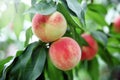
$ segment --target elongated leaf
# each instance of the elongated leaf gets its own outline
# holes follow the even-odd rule
[[[76,14],[68,7],[67,2],[66,0],[61,0],[62,2],[62,6],[63,4],[65,8],[69,11],[71,15],[76,16]]]
[[[111,56],[114,64],[113,66],[117,66],[120,65],[120,59],[115,57],[113,55]]]
[[[73,80],[74,79],[73,74],[73,70],[70,70],[65,72],[67,75],[68,76],[68,80]]]
[[[92,80],[91,76],[90,75],[86,69],[81,69],[77,72],[79,73],[78,76],[79,76],[78,79],[75,80]]]
[[[118,34],[114,33],[111,33],[109,34],[111,38],[115,38],[119,40],[120,38],[119,34],[120,36],[120,34],[116,33]]]
[[[45,49],[41,46],[38,47],[33,52],[30,60],[31,62],[28,63],[27,66],[25,67],[25,69],[23,69],[24,71],[22,72],[23,74],[21,75],[21,78],[20,78],[21,80],[27,80],[28,79],[28,80],[34,80],[37,79],[39,77],[39,75],[41,75],[42,72],[44,67],[45,61],[46,60],[46,53],[45,53]],[[25,74],[25,75],[24,75]]]
[[[84,17],[85,16],[85,13],[84,10],[86,10],[84,8],[86,8],[85,6],[86,6],[86,4],[82,4],[82,6],[80,4],[77,0],[66,0],[67,1],[68,6],[77,16],[78,17],[81,23],[81,22],[83,27],[85,27],[85,17]],[[82,7],[83,6],[83,7]]]
[[[33,33],[32,32],[31,27],[27,29],[26,34],[26,38],[25,45],[26,47],[29,43],[30,38],[31,38]]]
[[[78,43],[80,46],[87,45],[89,44],[80,36],[80,32],[79,34],[74,27],[70,26],[70,28],[72,35],[71,33],[72,36],[71,37],[75,39]]]
[[[13,57],[12,56],[5,59],[1,60],[0,61],[0,76],[3,69],[5,64],[10,61]]]
[[[116,58],[111,54],[110,53],[104,46],[100,45],[99,44],[100,48],[99,46],[99,52],[98,52],[100,56],[109,66],[110,67],[112,67],[120,64],[120,60]]]
[[[87,17],[88,15],[90,19],[91,19],[100,25],[103,26],[107,25],[106,20],[105,22],[105,17],[102,15],[96,12],[92,11],[88,9],[87,12]]]
[[[4,59],[1,63],[0,61],[1,65],[4,61],[4,67],[2,68],[0,68],[2,71],[2,75],[0,79],[0,80],[4,80],[6,78],[6,74],[9,66],[11,65],[15,58],[16,57],[12,57],[7,63],[6,60],[11,57],[7,57],[9,58],[5,59],[5,62]],[[17,51],[16,56],[17,57],[24,52],[22,51]],[[0,74],[1,76],[1,71]]]
[[[94,11],[103,15],[105,15],[107,13],[107,9],[101,4],[89,4],[88,6],[89,10]]]
[[[33,43],[29,45],[28,46],[23,52],[20,56],[16,57],[13,62],[9,68],[10,68],[8,72],[4,72],[7,73],[7,76],[5,76],[6,74],[3,75],[4,78],[2,79],[9,78],[9,80],[14,80],[12,79],[16,80],[14,79],[19,79],[21,75],[21,71],[25,68],[31,57],[33,51],[39,44],[39,42],[34,42],[36,43]],[[7,70],[6,69],[6,71],[7,71]],[[19,76],[19,77],[18,78],[18,76]]]
[[[97,31],[93,31],[95,32],[91,32],[94,38],[99,41],[102,45],[106,46],[108,41],[107,34],[106,36],[103,32]]]
[[[46,80],[44,74],[44,70],[41,74],[36,80]],[[48,78],[47,77],[47,79],[48,79]]]
[[[43,0],[39,2],[40,3],[35,4],[29,9],[24,13],[35,13],[33,14],[37,13],[41,14],[48,15],[56,11],[57,7],[57,4],[56,6],[55,2],[52,1],[48,2]]]
[[[68,24],[73,27],[75,28],[76,27],[82,30],[83,32],[84,30],[81,26],[77,24],[75,20],[73,20],[73,19],[66,8],[60,3],[59,3],[57,7],[57,10],[63,14],[66,19]]]
[[[18,52],[17,50],[16,57],[20,56],[23,52],[23,50],[19,50]]]
[[[99,80],[99,66],[97,58],[96,57],[90,61],[88,61],[88,71],[92,78],[92,80]]]
[[[117,40],[114,36],[110,36],[112,37],[108,39],[108,41],[107,48],[110,53],[116,53],[116,52],[120,53],[120,42],[118,38]]]

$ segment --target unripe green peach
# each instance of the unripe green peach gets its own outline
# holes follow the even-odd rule
[[[63,37],[59,39],[51,44],[49,51],[50,58],[52,62],[58,69],[62,70],[66,71],[64,70],[69,70],[73,68],[79,63],[81,56],[81,51],[80,47],[77,42],[73,39],[68,37]]]
[[[67,27],[66,19],[64,17],[60,12],[54,12],[53,14],[47,15],[35,14],[32,20],[32,30],[34,33],[41,41],[46,42],[51,42],[56,40],[63,36],[65,34]]]

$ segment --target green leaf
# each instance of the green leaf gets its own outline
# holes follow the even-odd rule
[[[119,39],[117,39],[113,36],[109,38],[108,41],[107,48],[110,53],[112,53],[112,54],[117,52],[120,53],[120,43]]]
[[[107,9],[105,8],[106,7],[101,4],[88,4],[88,9],[92,11],[94,11],[103,15],[107,14]]]
[[[81,69],[83,68],[79,69],[78,73],[78,77],[79,76],[77,80],[92,80],[91,76],[90,75],[86,69]]]
[[[13,57],[11,56],[9,57],[5,58],[7,59],[0,60],[0,76],[3,69],[5,64],[10,61]]]
[[[73,70],[70,70],[65,72],[67,74],[68,78],[68,80],[73,80],[74,79],[73,74]],[[66,79],[65,78],[65,80],[66,80]]]
[[[13,62],[9,67],[9,71],[6,69],[3,76],[3,79],[8,78],[10,79],[8,80],[13,80],[14,79],[15,80],[21,78],[21,73],[25,68],[29,61],[32,55],[33,51],[39,44],[39,42],[35,42],[31,44],[27,46],[27,47],[20,56],[16,57]],[[6,75],[7,72],[7,77]],[[23,72],[22,74],[24,74]],[[18,78],[18,76],[19,76],[19,77]]]
[[[114,64],[113,66],[116,66],[120,64],[120,59],[115,57],[112,55],[112,59]]]
[[[22,69],[25,71],[21,72],[24,74],[22,74],[20,79],[23,80],[28,80],[26,79],[30,80],[34,80],[38,78],[39,76],[39,74],[40,76],[44,68],[44,66],[46,59],[46,55],[44,47],[40,46],[36,48],[33,52],[30,60],[32,62],[29,62],[25,68],[26,69]]]
[[[62,74],[62,71],[56,68],[51,61],[48,55],[47,60],[47,62],[45,70],[45,74],[47,79],[54,80],[58,80],[58,76],[59,76],[59,80],[64,80],[64,78]]]
[[[98,24],[102,26],[103,28],[103,26],[108,25],[105,20],[105,16],[102,15],[96,12],[92,11],[88,9],[86,14],[87,16]]]
[[[70,26],[71,35],[73,35],[71,37],[77,41],[80,46],[87,45],[89,44],[80,36],[80,32],[79,34],[75,28]]]
[[[95,32],[91,32],[92,36],[104,46],[107,46],[108,40],[107,35],[102,32],[98,31],[93,31]]]
[[[69,8],[76,14],[80,21],[82,25],[82,27],[85,27],[85,11],[84,11],[86,7],[85,8],[86,4],[82,4],[82,7],[80,4],[77,0],[66,0]]]
[[[64,6],[69,12],[71,14],[74,16],[76,16],[76,15],[68,6],[66,0],[60,0],[62,1],[62,5],[64,5]],[[80,22],[80,21],[79,20],[79,22]]]
[[[112,38],[115,38],[119,40],[120,38],[119,34],[120,36],[120,33],[111,33],[108,35]]]
[[[57,7],[57,10],[63,14],[67,21],[67,22],[70,26],[76,28],[74,27],[81,29],[83,31],[85,30],[73,19],[66,8],[60,3],[59,3]]]
[[[29,41],[33,34],[31,28],[31,27],[27,29],[26,34],[26,40],[24,45],[27,46],[29,43]]]
[[[57,7],[58,6],[54,3],[56,2],[50,1],[51,2],[43,1],[44,0],[40,1],[40,2],[35,4],[29,9],[24,13],[35,13],[33,14],[37,13],[41,14],[48,15],[56,11]]]
[[[92,59],[93,60],[88,61],[88,71],[92,79],[93,80],[99,80],[99,66],[97,58],[96,57]]]
[[[16,57],[20,56],[23,52],[23,50],[19,50],[18,52],[17,50]]]
[[[15,57],[8,57],[8,58],[7,58],[4,60],[0,62],[2,64],[4,61],[5,63],[4,62],[4,67],[2,68],[0,68],[2,72],[2,77],[0,79],[0,80],[4,80],[6,76],[7,71],[9,67],[12,63],[14,61]],[[17,51],[16,56],[17,57],[23,53],[23,51]],[[9,61],[5,62],[6,60],[9,60]],[[11,58],[10,61],[9,59],[10,58]],[[1,71],[0,74],[1,75]],[[5,66],[5,64],[6,64],[6,65]],[[0,64],[0,66],[1,66],[1,65]]]
[[[109,67],[113,67],[115,65],[113,59],[112,60],[113,57],[108,51],[105,47],[99,44],[99,51],[98,52],[100,57],[104,60],[107,65],[109,65]]]

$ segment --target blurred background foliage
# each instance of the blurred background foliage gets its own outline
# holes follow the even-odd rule
[[[93,80],[93,78],[91,78],[91,74],[96,75],[97,75],[97,72],[100,76],[99,80],[119,80],[114,78],[119,74],[120,77],[120,63],[119,65],[120,59],[120,34],[113,31],[112,25],[113,21],[116,16],[120,15],[120,0],[87,0],[87,9],[84,11],[86,12],[85,17],[86,28],[85,29],[86,32],[91,32],[92,34],[99,43],[100,48],[98,53],[102,53],[104,51],[104,54],[99,54],[103,56],[103,60],[99,55],[96,55],[96,57],[92,62],[86,61],[83,62],[87,67],[88,65],[92,68],[88,69],[82,68],[82,66],[81,64],[81,69],[78,70],[76,74],[75,80]],[[8,59],[8,57],[13,56],[15,56],[16,52],[16,51],[24,49],[27,44],[38,40],[33,34],[32,36],[31,27],[31,21],[33,14],[29,14],[25,13],[29,11],[27,11],[32,5],[32,1],[30,0],[0,0],[0,62],[1,62],[7,58],[6,63],[8,61],[11,59]],[[77,22],[78,20],[73,16],[77,23],[82,25],[81,23]],[[99,69],[99,73],[94,70],[98,70],[94,68],[98,68]],[[88,62],[93,65],[86,64],[86,62]],[[84,0],[78,0],[80,3]],[[102,49],[106,48],[108,49],[104,50]],[[0,64],[0,67],[4,65]],[[31,12],[33,11],[28,10]],[[84,3],[83,6],[84,8]],[[37,0],[39,1],[41,0]]]
[[[5,58],[9,56],[14,56],[17,50],[25,48],[24,47],[24,43],[26,39],[25,34],[26,34],[26,30],[30,27],[31,27],[31,18],[28,13],[26,16],[24,13],[27,8],[28,10],[28,6],[29,8],[31,3],[30,0],[8,0],[10,1],[4,0],[0,0],[0,54],[1,52],[0,56],[1,54],[0,59],[1,59]]]

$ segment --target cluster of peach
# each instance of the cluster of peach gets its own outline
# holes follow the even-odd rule
[[[98,46],[96,41],[94,39],[90,34],[87,34],[85,33],[81,35],[86,41],[88,44],[88,46],[81,46],[80,48],[80,46],[75,40],[70,37],[63,37],[63,36],[65,33],[67,29],[67,22],[65,18],[60,12],[57,11],[49,15],[35,14],[32,20],[32,30],[35,35],[42,41],[47,43],[50,42],[51,42],[51,44],[49,50],[49,55],[52,62],[58,69],[62,70],[66,71],[64,70],[69,70],[73,68],[78,64],[80,60],[90,60],[94,57],[98,50]]]

